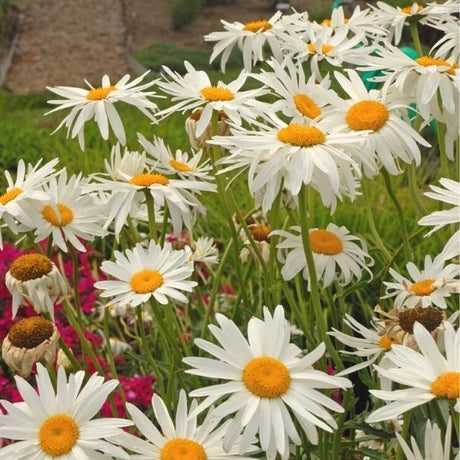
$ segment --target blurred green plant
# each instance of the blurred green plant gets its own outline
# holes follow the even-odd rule
[[[204,5],[204,0],[171,0],[170,4],[170,8],[171,20],[173,27],[177,30],[193,22],[202,10]]]

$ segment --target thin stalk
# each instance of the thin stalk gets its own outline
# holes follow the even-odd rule
[[[407,441],[407,437],[409,432],[411,417],[411,411],[407,411],[404,415],[403,424],[401,434],[402,438]],[[400,445],[399,444],[397,449],[396,456],[396,460],[404,460],[404,453]]]
[[[410,21],[409,25],[410,27],[410,31],[412,38],[413,44],[418,56],[419,57],[423,56],[423,52],[421,43],[419,35],[417,21]]]
[[[270,248],[268,266],[269,283],[272,288],[276,285],[276,280],[278,277],[277,269],[277,265],[275,260],[276,256],[276,247],[279,237],[277,236],[270,236]],[[270,228],[278,230],[280,213],[281,191],[280,191],[275,199],[271,209],[270,218]],[[272,294],[272,300],[274,305],[278,305],[280,303],[281,295],[278,289],[273,289]]]
[[[149,189],[145,189],[146,204],[147,208],[148,217],[149,233],[149,237],[156,242],[158,241],[157,230],[156,226],[155,215],[154,200],[151,194]]]
[[[165,206],[163,214],[163,218],[162,229],[160,237],[160,246],[163,247],[164,245],[165,240],[167,232],[167,227],[169,215],[169,208]]]
[[[62,350],[70,362],[72,366],[73,370],[77,370],[81,369],[81,365],[80,364],[77,360],[72,352],[67,346],[63,339],[60,336],[59,341],[59,345]]]
[[[390,177],[388,172],[383,168],[381,172],[384,179],[387,190],[392,201],[397,211],[398,216],[400,223],[404,246],[404,253],[406,260],[411,260],[411,250],[408,233],[403,211],[399,200],[393,188]]]

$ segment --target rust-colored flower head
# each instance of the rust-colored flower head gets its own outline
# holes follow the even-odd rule
[[[191,146],[195,149],[209,149],[210,145],[205,142],[212,138],[212,129],[211,124],[208,125],[203,134],[197,137],[196,134],[196,128],[202,112],[200,108],[194,112],[186,119],[185,128],[189,138]],[[218,114],[217,133],[214,135],[224,136],[229,135],[230,131],[228,123],[229,119],[227,115],[221,111]]]

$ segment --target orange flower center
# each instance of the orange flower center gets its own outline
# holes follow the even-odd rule
[[[51,457],[58,457],[69,453],[78,440],[80,434],[78,426],[74,419],[64,414],[57,414],[46,419],[40,428],[38,437],[41,448],[45,453]]]
[[[244,26],[242,30],[247,31],[253,32],[254,33],[267,31],[271,29],[272,29],[272,24],[271,24],[266,20],[259,20],[255,21],[247,22]]]
[[[34,348],[48,339],[53,335],[54,330],[52,322],[45,319],[40,316],[33,316],[21,320],[14,324],[9,331],[8,336],[10,342],[15,346],[19,348],[25,348],[30,349]]]
[[[40,278],[45,275],[51,272],[53,268],[53,264],[49,258],[40,254],[27,254],[17,258],[10,266],[10,274],[16,279],[22,281],[27,281]]]
[[[408,15],[411,14],[412,8],[412,6],[407,6],[402,8],[401,7],[401,12]],[[424,9],[424,7],[420,5],[417,5],[417,8],[415,14],[417,14],[418,13]]]
[[[145,174],[138,174],[133,176],[129,181],[129,183],[135,185],[143,187],[148,187],[155,184],[164,185],[168,185],[169,181],[167,177],[162,174],[156,173],[147,173]]]
[[[435,289],[432,285],[436,281],[432,279],[424,279],[426,280],[419,281],[411,285],[410,289],[415,295],[420,296],[429,296],[433,291],[434,293]]]
[[[180,172],[190,172],[194,170],[191,167],[184,163],[178,161],[174,159],[170,159],[172,160],[169,160],[169,165],[176,170]]]
[[[333,45],[327,44],[323,44],[321,48],[321,54],[327,55],[334,47]],[[314,44],[315,43],[309,43],[307,46],[308,50],[313,54],[315,54],[318,52]]]
[[[268,226],[262,225],[252,225],[248,227],[251,233],[251,234],[255,241],[269,241],[269,234],[271,230]]]
[[[381,129],[389,118],[389,112],[385,105],[377,101],[369,100],[361,101],[351,106],[348,111],[346,117],[346,122],[350,128],[357,131],[362,130],[368,130],[377,131]]]
[[[294,102],[298,111],[303,115],[311,119],[318,117],[322,113],[321,110],[313,100],[313,99],[308,96],[304,94],[298,94],[294,96]]]
[[[378,345],[382,348],[388,351],[390,350],[393,344],[398,344],[400,343],[395,336],[390,337],[387,335],[383,335],[380,339]]]
[[[460,372],[448,372],[439,376],[431,385],[431,391],[436,397],[440,398],[455,399],[460,397],[459,385],[460,383]]]
[[[234,95],[229,89],[215,86],[210,86],[200,90],[201,95],[207,100],[211,102],[220,101],[229,101],[234,99]]]
[[[243,371],[242,379],[247,389],[257,396],[270,399],[277,398],[283,394],[289,389],[291,380],[290,373],[284,364],[276,359],[269,357],[260,357],[252,360],[247,364]]]
[[[313,145],[321,144],[325,142],[326,138],[325,134],[319,129],[317,127],[292,124],[278,131],[277,137],[279,141],[284,143],[302,147],[309,147]]]
[[[341,240],[332,232],[326,230],[318,229],[310,232],[310,242],[312,250],[315,253],[327,255],[334,255],[342,252],[343,248],[343,244]]]
[[[131,287],[133,291],[139,294],[144,294],[148,293],[153,292],[157,289],[163,285],[163,277],[158,271],[146,269],[141,271],[134,274],[130,281]]]
[[[415,60],[418,64],[424,67],[435,66],[441,66],[448,67],[448,69],[444,71],[450,75],[455,75],[455,69],[456,69],[460,68],[458,64],[452,64],[446,61],[441,59],[437,59],[426,55]]]
[[[73,221],[74,215],[71,209],[65,205],[61,203],[57,203],[57,207],[59,211],[60,217],[58,217],[53,209],[50,205],[46,205],[42,210],[42,215],[44,218],[46,220],[56,227],[64,227],[69,224]]]
[[[161,450],[160,455],[160,460],[207,460],[207,456],[205,450],[201,445],[194,441],[187,439],[177,438],[169,441],[165,444]]]
[[[19,195],[24,192],[23,191],[23,190],[19,188],[13,188],[0,196],[0,204],[5,205],[9,202],[13,200]]]
[[[101,100],[105,99],[111,92],[116,90],[118,89],[114,86],[110,86],[105,88],[99,87],[89,90],[87,96],[86,94],[86,99],[94,101]]]

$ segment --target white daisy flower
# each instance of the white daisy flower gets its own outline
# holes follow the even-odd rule
[[[239,48],[243,56],[244,69],[249,72],[257,63],[264,60],[264,44],[268,44],[275,58],[280,58],[281,54],[281,49],[279,41],[279,34],[285,30],[285,26],[281,20],[282,14],[279,10],[269,20],[259,20],[248,22],[245,24],[238,22],[230,23],[224,20],[220,20],[226,30],[222,31],[213,32],[204,36],[204,40],[208,42],[217,42],[214,46],[210,59],[212,63],[216,57],[221,54],[221,71],[225,72],[226,63],[235,45]]]
[[[348,379],[328,375],[324,372],[314,369],[313,364],[326,352],[324,343],[303,357],[300,348],[290,342],[290,325],[285,318],[283,306],[279,305],[272,316],[265,306],[263,320],[253,317],[248,324],[248,340],[244,337],[234,322],[217,313],[216,319],[220,327],[209,325],[210,330],[220,345],[216,345],[202,339],[195,339],[195,344],[218,359],[194,357],[183,358],[184,362],[194,368],[185,372],[209,378],[229,380],[225,383],[213,385],[192,391],[190,395],[194,397],[207,397],[196,410],[202,410],[222,398],[227,399],[215,409],[215,417],[222,417],[236,413],[227,431],[225,442],[228,448],[244,427],[240,445],[240,452],[244,452],[255,434],[259,434],[260,443],[269,460],[273,460],[279,452],[283,460],[289,458],[289,440],[298,445],[301,441],[292,419],[293,414],[312,444],[318,444],[317,426],[330,432],[338,426],[326,408],[336,412],[344,412],[343,408],[316,389],[347,388],[352,385]]]
[[[212,265],[217,264],[219,260],[218,257],[219,251],[214,243],[214,239],[210,237],[199,237],[192,243],[192,247],[193,251],[191,255],[194,262],[199,262],[206,263]]]
[[[338,133],[327,129],[321,121],[311,125],[295,124],[287,124],[275,115],[271,115],[265,124],[258,123],[260,130],[250,130],[235,125],[231,130],[232,136],[216,136],[209,142],[229,149],[230,155],[222,159],[221,163],[230,165],[226,170],[244,167],[249,167],[248,185],[252,196],[265,187],[266,195],[262,204],[263,212],[267,212],[281,188],[282,179],[284,180],[283,187],[296,197],[303,184],[310,184],[321,193],[325,188],[327,193],[340,195],[345,188],[350,197],[354,199],[356,186],[355,177],[360,177],[360,167],[344,149],[360,143],[363,133]]]
[[[202,161],[203,151],[200,150],[191,154],[177,150],[174,155],[161,137],[153,137],[153,143],[149,142],[142,134],[138,133],[138,139],[144,149],[149,155],[148,160],[148,164],[153,167],[159,172],[165,174],[175,174],[182,179],[193,179],[212,182],[213,178],[210,174],[212,167],[210,164],[209,159]]]
[[[368,328],[361,324],[350,315],[346,314],[343,322],[353,330],[358,333],[361,337],[356,337],[348,335],[334,328],[328,334],[334,337],[345,345],[355,349],[355,351],[350,351],[342,350],[341,353],[359,357],[366,358],[365,360],[344,370],[336,375],[341,376],[349,374],[365,368],[371,365],[380,358],[385,359],[385,353],[391,349],[392,345],[400,343],[396,334],[387,333],[384,322],[375,318],[371,323],[372,329]]]
[[[114,356],[119,356],[121,355],[132,348],[130,344],[123,340],[116,337],[110,337],[109,342],[110,340],[110,345],[111,351]]]
[[[433,55],[435,58],[451,60],[455,62],[458,62],[460,58],[460,28],[457,19],[456,19],[438,23],[431,26],[443,32],[443,36],[433,46],[430,51],[430,55]]]
[[[173,250],[170,243],[166,243],[163,249],[152,240],[146,249],[139,243],[132,249],[126,250],[125,254],[118,251],[114,251],[115,261],[104,261],[101,266],[102,271],[116,279],[99,281],[94,286],[105,291],[100,294],[101,297],[113,297],[112,303],[128,304],[136,306],[148,301],[152,297],[161,304],[168,304],[168,298],[181,302],[188,303],[188,298],[179,291],[192,292],[192,288],[198,284],[194,281],[186,280],[193,274],[193,263],[185,250]]]
[[[122,427],[131,425],[132,421],[116,418],[101,418],[93,419],[105,402],[108,396],[118,384],[117,380],[104,381],[103,377],[93,374],[83,387],[84,370],[71,375],[67,378],[63,367],[59,367],[57,374],[57,389],[54,390],[47,370],[38,362],[36,377],[38,392],[23,378],[16,376],[16,384],[24,402],[14,403],[1,401],[7,413],[0,416],[0,436],[17,441],[0,449],[0,460],[29,460],[33,459],[54,460],[80,459],[85,460],[101,460],[114,457],[125,459],[130,457],[119,447],[112,444],[123,431]]]
[[[424,195],[432,199],[453,205],[453,207],[449,209],[440,211],[436,211],[426,216],[421,218],[418,222],[419,225],[428,226],[433,226],[433,229],[425,236],[429,236],[436,231],[445,226],[451,224],[460,224],[460,183],[454,180],[446,178],[441,178],[439,182],[441,186],[430,185],[432,192],[426,192]]]
[[[366,243],[356,236],[350,234],[348,229],[329,223],[325,229],[310,229],[310,242],[316,269],[317,279],[322,281],[324,288],[328,287],[335,279],[341,285],[347,285],[355,278],[360,282],[363,269],[367,271],[372,279],[372,273],[368,267],[374,264],[373,258],[368,254]],[[301,271],[304,279],[308,281],[308,290],[311,290],[309,271],[306,260],[301,235],[301,230],[299,226],[294,226],[290,228],[294,233],[281,230],[273,231],[270,235],[278,235],[286,239],[277,245],[279,260],[284,264],[281,273],[285,280],[291,280]]]
[[[390,403],[376,410],[366,419],[366,423],[374,423],[394,418],[418,406],[438,398],[447,399],[456,401],[455,410],[460,412],[460,395],[459,391],[460,377],[460,330],[455,331],[450,322],[446,321],[444,334],[445,356],[441,353],[436,342],[429,332],[419,323],[414,324],[414,334],[420,353],[403,345],[393,345],[387,356],[395,366],[389,369],[384,369],[374,366],[380,374],[394,382],[407,386],[408,388],[392,391],[370,390],[371,394]]]
[[[275,112],[282,111],[284,115],[290,118],[292,123],[306,123],[324,115],[323,111],[327,110],[327,104],[324,95],[330,86],[330,80],[328,76],[323,79],[319,84],[316,84],[314,75],[311,75],[307,82],[302,65],[293,63],[291,59],[286,58],[282,65],[274,60],[267,61],[267,64],[273,69],[273,73],[262,70],[260,74],[252,74],[251,76],[260,81],[273,90],[276,96],[280,99],[270,104],[270,111]]]
[[[94,118],[104,140],[109,139],[109,128],[111,128],[117,139],[123,145],[127,142],[122,121],[114,106],[115,102],[124,102],[137,108],[150,119],[156,121],[153,112],[157,110],[157,105],[149,100],[149,97],[155,96],[155,92],[145,90],[155,84],[156,81],[140,84],[149,71],[129,82],[130,75],[125,75],[116,83],[112,85],[108,76],[103,75],[101,87],[94,88],[89,82],[85,81],[89,89],[61,86],[46,88],[64,99],[48,100],[49,104],[58,105],[55,109],[49,111],[45,115],[61,110],[71,108],[70,112],[62,121],[54,132],[58,130],[64,125],[67,129],[67,136],[78,137],[80,148],[84,150],[84,124]]]
[[[414,437],[411,437],[411,448],[398,432],[396,436],[406,457],[406,460],[450,460],[452,449],[451,438],[452,432],[452,420],[449,416],[447,423],[444,439],[442,437],[441,429],[434,423],[432,424],[430,420],[427,420],[424,433],[424,446],[423,455]],[[455,459],[456,460],[460,458],[457,452]]]
[[[103,229],[103,211],[101,206],[96,203],[91,195],[83,191],[86,181],[81,174],[71,176],[68,180],[66,169],[62,169],[57,178],[53,176],[43,188],[50,198],[47,204],[23,203],[23,208],[25,215],[23,221],[28,227],[35,230],[35,242],[39,242],[51,236],[53,241],[62,251],[67,252],[69,243],[82,253],[87,250],[80,240],[91,241],[97,236],[102,237],[106,235],[107,231]]]
[[[234,81],[226,84],[219,80],[218,85],[213,85],[205,71],[197,71],[189,62],[183,61],[187,72],[184,76],[172,71],[167,67],[163,65],[163,78],[156,83],[162,91],[171,96],[173,102],[178,102],[159,112],[157,117],[164,117],[174,112],[192,110],[202,106],[203,110],[196,127],[196,136],[199,137],[203,134],[210,123],[214,111],[223,111],[234,123],[241,124],[241,118],[251,120],[255,118],[254,113],[255,108],[260,104],[255,97],[265,94],[266,90],[262,88],[240,91],[241,87],[245,84],[248,74],[243,70]]]
[[[357,72],[353,70],[347,70],[348,78],[338,72],[334,73],[336,79],[344,91],[351,97],[347,101],[337,96],[330,99],[330,103],[337,108],[337,112],[328,117],[328,122],[338,130],[350,133],[364,131],[368,132],[360,154],[356,153],[355,157],[358,162],[362,163],[367,176],[372,177],[379,166],[371,161],[376,157],[389,173],[395,175],[401,172],[395,160],[401,160],[409,164],[415,161],[416,166],[420,164],[421,158],[418,144],[429,147],[429,143],[412,128],[409,122],[402,119],[403,112],[407,112],[407,107],[391,99],[386,92],[375,90],[368,91]]]
[[[155,419],[159,426],[160,430],[141,411],[131,404],[127,403],[127,409],[138,429],[146,439],[139,438],[127,433],[123,434],[120,438],[120,444],[135,453],[131,458],[142,460],[176,460],[180,459],[214,460],[236,459],[247,460],[252,457],[238,455],[238,441],[228,451],[223,448],[223,439],[228,427],[229,421],[217,427],[220,418],[214,417],[214,412],[210,410],[201,424],[197,424],[197,415],[193,413],[198,405],[195,399],[188,410],[185,390],[181,390],[179,394],[179,400],[176,412],[175,423],[170,415],[164,402],[156,393],[152,398],[152,406]],[[249,446],[246,452],[256,450],[254,446]]]
[[[6,192],[0,195],[0,217],[8,226],[13,232],[17,232],[16,219],[21,220],[24,216],[21,206],[21,202],[28,199],[42,202],[46,202],[49,198],[48,194],[43,191],[42,187],[55,172],[55,167],[59,160],[55,159],[40,167],[41,160],[34,166],[29,163],[27,169],[24,161],[21,158],[18,163],[16,178],[14,181],[9,172],[5,170],[5,176],[8,184]],[[1,232],[0,230],[0,249],[3,249]]]
[[[396,297],[394,301],[394,308],[399,309],[405,307],[410,309],[419,307],[424,308],[431,306],[435,306],[442,309],[447,309],[447,304],[445,299],[456,293],[460,293],[460,264],[450,264],[444,266],[446,261],[443,252],[432,260],[429,255],[425,256],[424,270],[419,270],[415,264],[410,262],[405,266],[413,281],[406,278],[390,267],[390,273],[397,282],[384,282],[386,289],[386,294],[383,298],[387,298]]]
[[[120,144],[118,143],[111,149],[110,162],[105,158],[104,163],[108,175],[115,181],[122,181],[124,176],[133,176],[137,174],[141,174],[147,167],[146,152],[130,151],[125,147],[123,154],[121,151]]]
[[[30,302],[34,309],[37,313],[48,312],[53,319],[54,317],[54,310],[53,305],[59,296],[65,296],[68,290],[66,281],[59,271],[54,263],[45,255],[32,253],[23,255],[14,260],[5,276],[5,284],[12,296],[12,317],[15,317],[20,305],[26,301]]]

